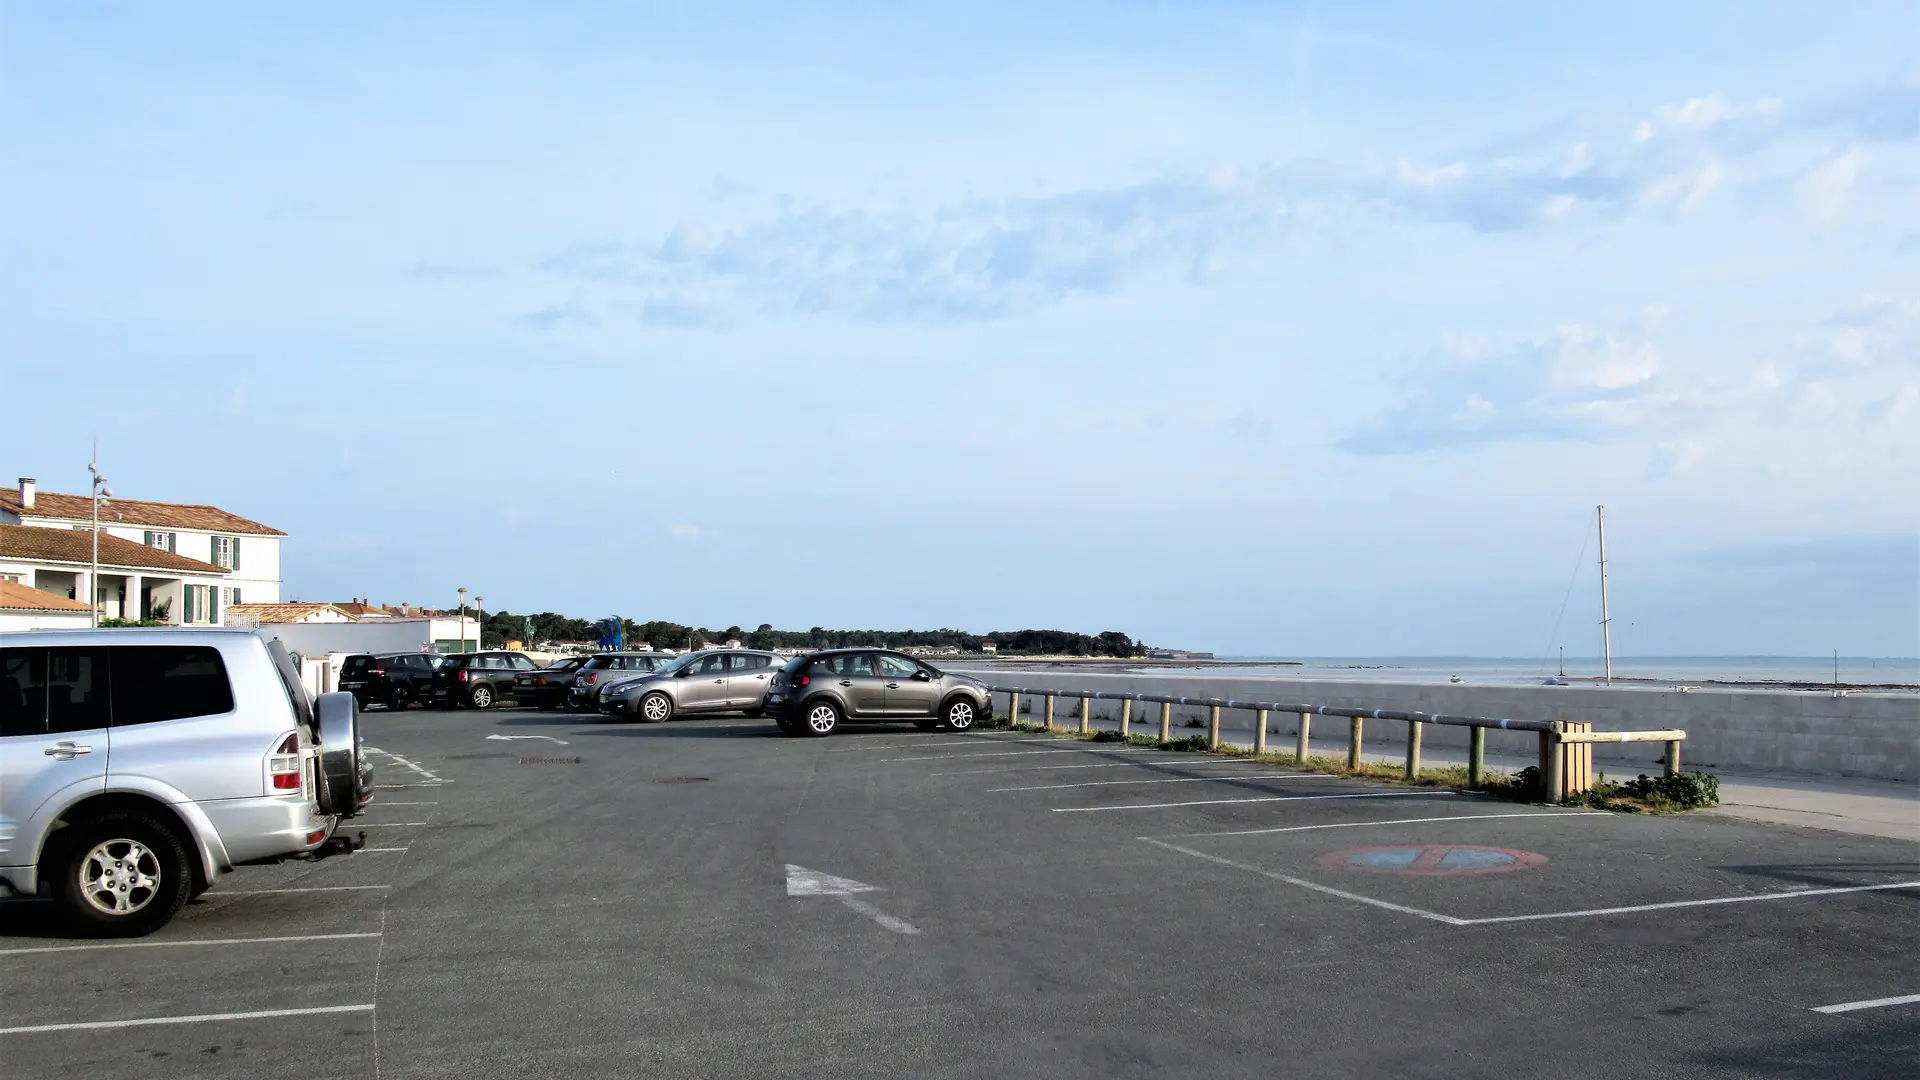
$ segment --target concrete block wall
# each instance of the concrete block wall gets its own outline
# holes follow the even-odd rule
[[[1619,686],[1517,686],[1349,681],[1213,676],[1204,673],[1140,674],[955,666],[991,683],[1039,688],[1230,698],[1525,719],[1593,722],[1595,730],[1684,729],[1683,764],[1688,767],[1760,770],[1912,781],[1920,778],[1920,696],[1859,693],[1837,698],[1828,693],[1757,690],[1678,690]],[[1665,744],[1595,744],[1595,765],[1619,773],[1657,769]],[[1537,751],[1537,735],[1493,730],[1488,732],[1488,753],[1529,754]],[[1370,750],[1404,744],[1407,724],[1369,719],[1364,736]],[[1427,725],[1422,740],[1429,747],[1467,747],[1465,728]],[[1269,717],[1270,741],[1297,735],[1298,715],[1284,712]],[[1314,717],[1313,738],[1346,738],[1346,718]],[[1223,712],[1222,731],[1250,738],[1254,713]],[[1176,735],[1195,732],[1181,726],[1189,715],[1206,723],[1206,708],[1175,709]],[[1118,717],[1119,701],[1094,702],[1094,717]],[[1135,721],[1157,726],[1157,706],[1136,706]],[[1059,701],[1055,720],[1065,720],[1077,701]]]

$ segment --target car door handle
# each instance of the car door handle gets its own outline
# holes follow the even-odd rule
[[[850,680],[841,680],[838,684],[844,687],[850,687],[852,684]]]
[[[724,682],[724,679],[714,679],[715,684],[720,684]]]
[[[764,674],[756,676],[757,680],[763,681],[768,677]]]
[[[900,687],[897,682],[891,682],[886,685],[888,689],[899,689]]]
[[[61,760],[70,760],[76,756],[92,753],[93,747],[77,745],[69,741],[57,742],[45,750],[43,754]]]

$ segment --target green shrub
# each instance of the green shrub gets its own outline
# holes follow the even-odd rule
[[[1132,737],[1124,736],[1119,732],[1112,730],[1101,730],[1090,735],[1087,741],[1102,743],[1111,742],[1130,742]]]
[[[1209,740],[1203,736],[1187,736],[1170,740],[1159,744],[1161,749],[1178,752],[1194,752],[1203,753],[1210,750]]]
[[[1717,777],[1700,771],[1669,776],[1651,777],[1644,774],[1619,786],[1621,793],[1663,808],[1694,809],[1713,807],[1719,805],[1719,783]]]

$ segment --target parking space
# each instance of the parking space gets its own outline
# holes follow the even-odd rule
[[[17,905],[0,945],[0,1055],[9,1079],[137,1068],[150,1075],[249,1076],[269,1067],[322,1076],[520,1074],[727,1076],[1269,1075],[1283,1058],[1307,1074],[1404,1077],[1438,1070],[1618,1077],[1636,1059],[1705,1076],[1904,1075],[1919,1033],[1919,873],[1910,844],[1703,817],[1643,818],[1521,806],[1466,794],[1374,786],[1250,762],[1007,733],[852,729],[830,739],[787,738],[743,718],[628,726],[529,710],[369,715],[381,785],[357,855],[237,871],[152,938],[103,944],[52,937]]]

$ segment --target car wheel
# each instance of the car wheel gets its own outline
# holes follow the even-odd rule
[[[492,689],[484,684],[473,687],[469,694],[469,704],[475,709],[487,709],[494,703],[494,694]]]
[[[404,687],[395,687],[391,693],[388,704],[389,711],[403,711],[410,707],[411,697],[409,691]]]
[[[192,887],[190,862],[185,848],[171,830],[153,818],[125,813],[64,829],[51,869],[54,895],[69,923],[78,931],[95,936],[142,936],[167,923],[186,901]]]
[[[802,730],[808,735],[817,737],[829,735],[838,728],[841,718],[839,709],[831,700],[821,699],[807,705]]]
[[[977,711],[972,701],[964,697],[957,697],[948,701],[942,710],[941,719],[951,731],[964,731],[973,727],[977,718]]]
[[[638,711],[639,716],[647,722],[661,723],[666,721],[671,717],[673,710],[673,702],[666,694],[657,691],[647,693],[641,700]]]

